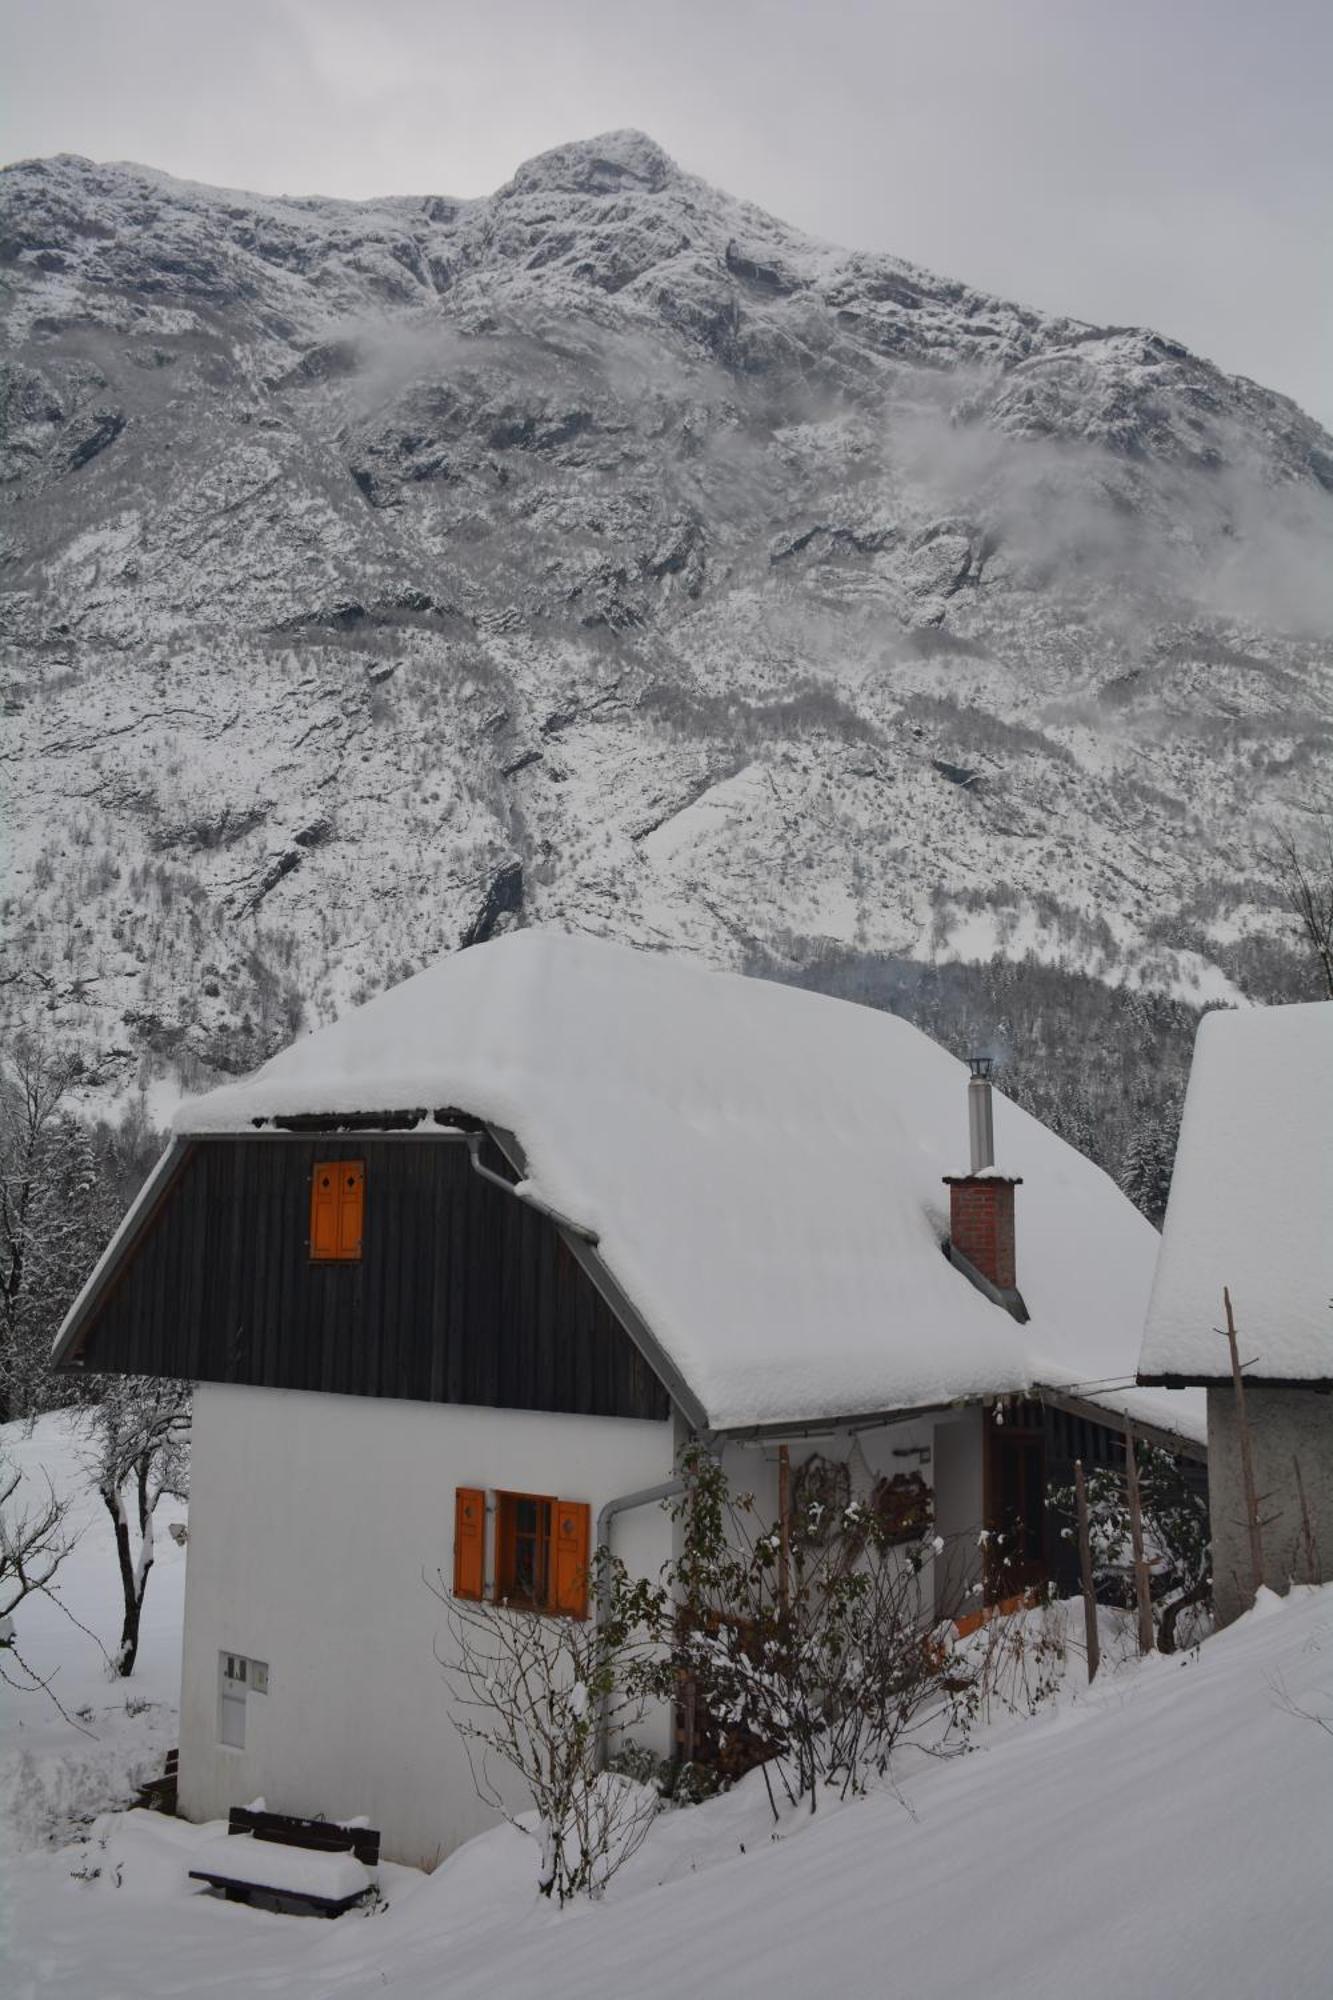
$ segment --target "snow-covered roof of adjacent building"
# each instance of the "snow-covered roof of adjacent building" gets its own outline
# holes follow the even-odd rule
[[[942,1175],[967,1169],[966,1068],[911,1025],[868,1008],[584,937],[529,929],[451,956],[286,1050],[250,1077],[181,1106],[178,1134],[240,1133],[269,1118],[453,1109],[515,1134],[526,1158],[525,1189],[598,1236],[597,1254],[717,1430],[923,1407],[976,1396],[1060,1387],[1196,1438],[1202,1436],[1201,1398],[1132,1384],[1158,1237],[1103,1172],[1002,1096],[995,1101],[997,1170],[1023,1178],[1018,1194],[1018,1283],[1031,1316],[1026,1326],[976,1289],[941,1253],[950,1218]]]
[[[1229,1288],[1247,1371],[1255,1380],[1333,1382],[1333,1001],[1207,1015],[1199,1027],[1164,1230],[1140,1358],[1142,1377],[1211,1380],[1230,1375],[1222,1288]]]

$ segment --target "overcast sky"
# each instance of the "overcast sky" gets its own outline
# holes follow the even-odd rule
[[[182,176],[270,192],[483,194],[505,181],[519,162],[552,145],[624,125],[645,129],[686,167],[817,234],[853,247],[888,250],[1029,304],[1111,323],[1145,323],[1295,398],[1333,424],[1333,0],[786,0],[102,0],[0,0],[4,156],[67,152],[145,162]]]

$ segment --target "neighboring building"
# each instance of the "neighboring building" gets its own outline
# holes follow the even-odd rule
[[[1262,1528],[1265,1582],[1276,1591],[1333,1574],[1333,1001],[1207,1015],[1199,1026],[1158,1265],[1140,1356],[1140,1383],[1166,1386],[1203,1385],[1207,1393],[1214,1597],[1219,1622],[1229,1622],[1252,1602],[1253,1584],[1236,1406],[1225,1333],[1224,1288],[1229,1290],[1238,1334]]]
[[[174,1140],[66,1321],[57,1354],[91,1369],[181,1375],[197,1382],[180,1743],[181,1810],[206,1818],[262,1792],[275,1810],[371,1815],[393,1857],[427,1861],[485,1826],[433,1652],[444,1622],[421,1577],[440,1569],[460,1594],[529,1600],[559,1616],[587,1614],[584,1564],[599,1538],[647,1574],[671,1555],[672,1521],[642,1493],[670,1482],[683,1440],[702,1436],[776,1517],[779,1465],[798,1483],[815,1454],[845,1464],[851,1491],[928,1508],[956,1566],[947,1586],[997,1593],[1067,1571],[1067,1547],[1045,1515],[1047,1482],[1068,1478],[1072,1456],[1115,1461],[1126,1415],[1166,1446],[1202,1456],[1203,1398],[1134,1388],[1132,1374],[1158,1238],[1104,1174],[1003,1098],[992,1106],[999,1174],[989,1159],[990,1086],[894,1016],[670,958],[548,932],[524,932],[454,955],[285,1052],[252,1077],[182,1107]],[[1007,1530],[1012,1561],[981,1575],[981,1527]]]

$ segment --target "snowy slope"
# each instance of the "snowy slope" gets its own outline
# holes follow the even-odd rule
[[[1035,955],[1199,998],[1235,996],[1245,941],[1275,928],[1256,844],[1328,792],[1333,711],[1333,442],[1291,404],[1148,333],[1044,316],[898,262],[826,247],[683,173],[642,135],[618,133],[543,155],[489,199],[280,200],[184,184],[144,168],[59,157],[0,174],[5,732],[7,1019],[37,1008],[124,1086],[142,1062],[187,1080],[246,1068],[291,1033],[514,914],[737,962],[756,945],[801,961],[825,938],[890,952]]]
[[[179,1132],[251,1131],[257,1119],[316,1113],[455,1108],[515,1132],[524,1149],[534,1192],[599,1235],[599,1250],[718,1428],[918,1407],[990,1392],[1095,1384],[1090,1393],[1193,1436],[1203,1436],[1201,1396],[1130,1388],[1159,1238],[1103,1173],[1005,1098],[996,1098],[996,1164],[1023,1179],[1017,1206],[1018,1282],[1032,1317],[1025,1328],[981,1294],[939,1254],[950,1223],[944,1173],[966,1171],[966,1068],[900,1018],[772,983],[711,972],[674,957],[546,931],[523,931],[453,955],[285,1051],[254,1076],[181,1106]]]
[[[534,1847],[507,1827],[460,1848],[433,1877],[382,1867],[387,1909],[331,1925],[227,1905],[200,1894],[187,1872],[216,1831],[141,1813],[103,1821],[88,1845],[13,1859],[8,1957],[16,1993],[52,2000],[168,2000],[260,1993],[317,2000],[674,2000],[682,1992],[792,2000],[827,1991],[866,2000],[901,1991],[929,2000],[982,1991],[996,2000],[1117,2000],[1129,1983],[1153,2000],[1266,2000],[1323,1993],[1333,1934],[1327,1885],[1333,1862],[1333,1824],[1327,1810],[1328,1647],[1333,1640],[1333,1586],[1272,1598],[1189,1656],[1134,1665],[1107,1661],[1092,1691],[1079,1688],[1083,1663],[1073,1654],[1058,1705],[982,1733],[980,1750],[953,1762],[905,1761],[899,1788],[773,1824],[758,1773],[718,1802],[663,1816],[602,1904],[557,1913],[536,1896]]]
[[[1202,1379],[1229,1378],[1228,1348],[1215,1329],[1225,1326],[1222,1287],[1229,1288],[1247,1362],[1258,1379],[1333,1382],[1333,1002],[1318,1003],[1207,1016],[1201,1024],[1186,1099],[1178,1155],[1140,1360],[1142,1373]]]

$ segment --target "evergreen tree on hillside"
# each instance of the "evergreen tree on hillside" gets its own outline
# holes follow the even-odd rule
[[[1145,1113],[1134,1127],[1117,1178],[1122,1190],[1154,1225],[1160,1228],[1164,1218],[1172,1177],[1178,1119],[1166,1120],[1159,1114]]]
[[[107,1155],[88,1126],[71,1112],[70,1096],[84,1069],[78,1056],[54,1055],[35,1037],[20,1037],[8,1062],[0,1066],[0,1420],[29,1416],[73,1398],[73,1384],[50,1370],[51,1344],[68,1309],[116,1222],[120,1205]]]

